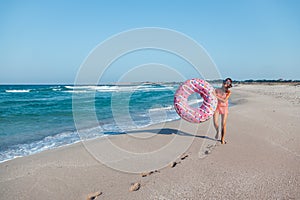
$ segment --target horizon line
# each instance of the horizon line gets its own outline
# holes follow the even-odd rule
[[[142,83],[146,84],[157,83],[180,83],[183,81],[134,81],[130,82],[105,82],[96,84],[88,83],[79,84],[69,83],[0,83],[0,86],[5,85],[106,85],[116,85],[121,84],[119,85],[132,84],[138,84]],[[258,82],[262,83],[264,82],[283,83],[296,82],[300,82],[300,79],[245,79],[241,80],[232,80],[233,82],[238,83],[238,82],[245,83],[253,83]],[[203,80],[214,82],[219,82],[223,80],[224,79],[214,79],[212,80],[206,79]]]

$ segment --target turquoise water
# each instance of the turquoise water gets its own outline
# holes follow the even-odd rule
[[[173,108],[173,97],[178,85],[174,84],[163,85],[155,84],[145,84],[139,86],[129,85],[117,86],[111,85],[89,86],[46,85],[4,85],[0,86],[0,162],[18,157],[29,155],[34,153],[53,148],[78,142],[80,139],[74,123],[72,105],[72,98],[74,94],[80,99],[82,111],[89,112],[88,107],[85,107],[91,99],[89,98],[91,93],[95,94],[93,101],[98,122],[89,124],[84,128],[90,132],[90,137],[101,137],[111,134],[120,134],[130,130],[166,121],[170,121],[179,119],[179,117]],[[116,123],[112,111],[112,96],[116,102],[122,102],[123,98],[129,97],[128,105],[129,112],[124,112],[124,104],[114,104],[114,110],[117,110],[119,121],[124,117],[124,120],[128,119],[128,115],[134,123]],[[94,127],[101,126],[101,131],[100,131]]]

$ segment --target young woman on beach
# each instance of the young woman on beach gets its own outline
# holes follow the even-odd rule
[[[232,87],[232,82],[231,78],[226,78],[223,82],[222,87],[220,88],[215,89],[215,94],[218,100],[218,104],[215,112],[213,116],[214,124],[216,131],[217,132],[215,138],[218,139],[219,135],[219,125],[218,120],[220,114],[221,116],[221,144],[226,144],[225,138],[226,130],[226,123],[228,112],[228,100],[231,94],[231,91],[228,89]]]

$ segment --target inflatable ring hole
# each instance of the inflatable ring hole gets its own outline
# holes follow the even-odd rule
[[[203,100],[203,99],[199,93],[195,93],[191,94],[188,98],[188,105],[193,108],[200,108],[201,104],[202,106]]]

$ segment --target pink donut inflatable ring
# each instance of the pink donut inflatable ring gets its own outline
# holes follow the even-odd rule
[[[218,101],[215,95],[213,94],[214,90],[213,86],[204,80],[195,78],[186,81],[180,85],[176,92],[174,96],[174,106],[176,111],[180,117],[189,122],[196,123],[201,123],[206,121],[211,118],[215,111],[217,106]],[[194,93],[199,93],[203,99],[202,105],[198,108],[191,107],[188,103],[188,97]]]

